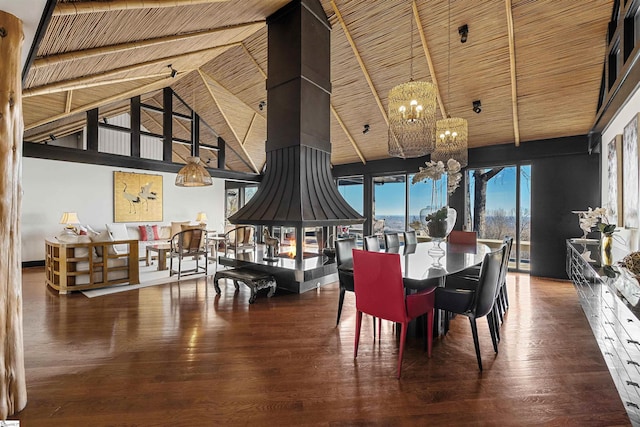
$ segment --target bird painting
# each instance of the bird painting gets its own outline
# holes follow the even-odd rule
[[[126,182],[122,184],[124,185],[123,194],[124,198],[129,202],[129,213],[137,213],[136,210],[135,204],[141,202],[141,200],[139,196],[129,193],[127,193],[127,184]]]
[[[138,196],[141,200],[145,201],[145,208],[148,212],[148,208],[149,200],[156,200],[157,198],[157,193],[150,190],[153,184],[154,183],[150,182],[142,186],[140,192],[139,191]]]

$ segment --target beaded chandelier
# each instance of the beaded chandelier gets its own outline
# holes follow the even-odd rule
[[[436,140],[435,149],[431,155],[431,160],[446,163],[449,159],[453,159],[459,162],[461,167],[465,167],[468,163],[468,127],[467,120],[460,118],[449,118],[438,120],[436,123]]]
[[[402,158],[419,157],[431,153],[435,147],[436,88],[432,83],[411,81],[394,87],[389,93],[388,100],[389,117],[388,150],[390,155]]]

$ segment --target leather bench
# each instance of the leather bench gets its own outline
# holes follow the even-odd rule
[[[276,283],[275,279],[271,274],[245,268],[237,268],[225,270],[217,271],[213,281],[216,293],[220,295],[221,291],[218,282],[219,280],[224,278],[233,280],[236,291],[239,289],[238,282],[241,282],[248,286],[251,290],[251,295],[249,299],[250,304],[254,303],[257,295],[257,291],[263,289],[270,288],[267,297],[272,297],[276,290]]]

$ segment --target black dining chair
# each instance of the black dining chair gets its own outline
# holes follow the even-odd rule
[[[398,233],[389,233],[384,235],[385,237],[385,247],[387,251],[396,251],[396,253],[400,246]]]
[[[340,266],[346,263],[352,263],[353,258],[352,255],[352,251],[356,246],[356,237],[351,238],[339,239],[335,241],[336,261],[338,269],[339,286],[340,290],[338,309],[336,327],[339,323],[346,290],[347,291],[354,292],[354,281],[353,270],[347,271],[341,270]]]
[[[367,251],[380,251],[380,246],[379,239],[377,235],[373,235],[371,236],[366,236],[364,239],[364,249]]]
[[[507,247],[503,244],[500,249],[486,254],[483,260],[478,281],[473,289],[455,287],[451,282],[448,286],[436,288],[435,308],[449,312],[463,315],[469,318],[473,336],[477,360],[480,371],[483,370],[478,337],[476,319],[486,316],[492,311],[501,278]],[[495,353],[498,353],[495,325],[492,319],[488,318],[488,323]]]
[[[402,234],[404,234],[404,244],[408,246],[409,245],[417,245],[417,238],[416,233],[413,229],[412,231],[406,231]]]

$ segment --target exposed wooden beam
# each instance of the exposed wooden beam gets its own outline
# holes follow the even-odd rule
[[[264,25],[266,21],[262,20],[216,28],[203,31],[167,36],[144,40],[124,43],[61,53],[35,59],[31,69],[36,69],[47,66],[57,65],[65,62],[124,52],[140,48],[144,48],[177,41],[185,41],[190,39],[212,35],[222,32],[236,29],[254,26],[258,29]],[[63,3],[67,5],[73,3]]]
[[[244,43],[240,43],[246,54],[247,54],[258,70],[262,75],[265,80],[267,79],[267,75],[260,65],[253,56]]]
[[[431,78],[432,82],[436,88],[436,93],[438,102],[441,112],[442,117],[446,119],[447,115],[446,110],[444,105],[439,86],[437,80],[435,71],[425,35],[415,0],[412,0],[412,7],[413,13],[418,30],[420,36],[421,42],[428,65],[429,71]]]
[[[366,160],[363,155],[354,139],[348,130],[346,126],[342,120],[332,104],[330,104],[331,111],[347,137],[351,143],[354,149],[361,160],[363,164],[366,164]]]
[[[252,129],[256,118],[259,115],[256,113],[254,113],[251,120],[249,127],[241,143],[241,145],[243,145],[244,146],[247,141],[247,140]]]
[[[66,101],[65,106],[65,113],[69,113],[71,110],[72,98],[73,94],[73,90],[69,90],[67,93]]]
[[[520,145],[519,125],[519,121],[517,97],[517,82],[516,69],[515,52],[514,29],[513,21],[511,0],[505,0],[509,45],[510,68],[512,105],[513,117],[514,139],[516,147]]]
[[[265,120],[267,119],[262,115],[264,113],[259,111],[256,107],[248,104],[241,99],[225,86],[208,73],[200,69],[199,71],[205,75],[208,79],[221,88],[227,92],[232,96],[239,102],[248,108],[252,110],[260,117]]]
[[[168,77],[171,75],[169,69],[167,72],[148,75],[126,77],[97,81],[91,81],[97,78],[103,78],[106,74],[102,74],[87,76],[75,79],[58,82],[52,84],[23,90],[23,97],[26,98],[48,94],[53,94],[62,92],[66,92],[100,86],[120,83],[149,78]],[[121,73],[127,71],[133,71],[118,69],[117,73]],[[115,69],[114,72],[109,72],[109,74],[116,74]]]
[[[258,174],[260,173],[248,152],[247,152],[235,130],[218,101],[209,83],[208,83],[204,73],[198,68],[198,72],[207,90],[211,97],[224,119],[234,136],[243,152],[251,164],[254,172]]]
[[[75,108],[68,112],[64,112],[33,123],[27,124],[25,126],[25,130],[29,130],[48,123],[61,119],[80,112],[87,111],[91,109],[106,105],[113,102],[122,100],[164,87],[182,77],[173,78],[169,77],[139,87],[122,93],[113,95],[105,99],[101,99],[79,107]]]
[[[335,14],[341,25],[344,33],[354,53],[354,55],[359,64],[365,78],[384,119],[387,126],[389,125],[389,120],[385,109],[369,74],[362,58],[352,38],[344,20],[334,0],[331,0],[330,2]]]
[[[104,0],[99,2],[94,1],[65,3],[58,3],[54,9],[53,16],[63,16],[115,11],[154,8],[163,8],[185,6],[204,4],[209,3],[225,2],[229,0]]]

